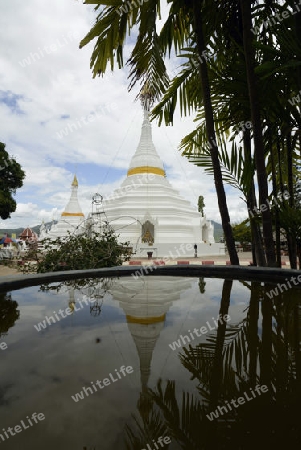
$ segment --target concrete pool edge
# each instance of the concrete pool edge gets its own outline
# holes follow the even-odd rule
[[[285,281],[292,276],[296,277],[300,276],[300,288],[301,286],[301,270],[274,268],[246,267],[240,266],[184,265],[178,266],[156,266],[149,274],[144,266],[118,266],[107,268],[73,271],[64,271],[36,274],[5,276],[1,277],[0,282],[0,292],[5,292],[9,290],[17,290],[26,287],[35,286],[41,284],[87,278],[105,278],[112,277],[116,278],[133,275],[139,278],[141,276],[168,276],[191,277],[218,278],[223,278],[236,280],[255,281],[276,284],[281,281]],[[293,286],[298,288],[298,285]]]

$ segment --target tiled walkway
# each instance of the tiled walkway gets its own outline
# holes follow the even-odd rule
[[[166,264],[164,265],[187,264],[202,265],[207,264],[222,265],[226,265],[230,264],[229,255],[209,256],[204,256],[195,258],[193,257],[185,257],[172,259],[154,258],[149,260],[146,258],[132,257],[131,261],[123,263],[125,265],[150,265],[154,264],[158,265],[162,262]],[[241,266],[249,266],[252,261],[252,256],[251,252],[239,252],[238,255]],[[282,268],[290,268],[290,265],[288,256],[282,256]]]

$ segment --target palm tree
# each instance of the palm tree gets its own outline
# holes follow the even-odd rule
[[[245,66],[242,47],[242,35],[241,16],[238,2],[216,5],[216,10],[210,11],[212,5],[203,11],[205,16],[212,15],[219,18],[215,21],[216,30],[207,30],[210,38],[209,45],[214,56],[209,61],[203,58],[201,66],[208,66],[210,78],[212,104],[214,108],[214,119],[217,127],[216,131],[219,144],[219,158],[224,182],[240,189],[244,196],[251,221],[253,248],[253,260],[260,265],[266,265],[261,233],[257,219],[253,220],[252,212],[256,207],[255,185],[253,179],[255,171],[255,166],[251,151],[251,135],[249,127],[242,127],[243,135],[243,152],[239,149],[236,140],[232,144],[231,154],[227,150],[226,145],[231,127],[235,127],[230,141],[239,136],[241,124],[250,124],[250,110],[245,77]],[[172,116],[179,97],[181,110],[185,112],[197,107],[198,111],[196,119],[199,123],[196,129],[182,140],[181,147],[185,156],[197,165],[206,168],[206,172],[214,175],[210,151],[206,147],[207,139],[206,126],[206,113],[203,98],[203,92],[198,86],[203,87],[198,78],[198,65],[194,63],[195,52],[195,47],[193,43],[185,49],[185,56],[193,62],[181,64],[182,71],[173,80],[158,106],[154,110],[154,114],[160,118]],[[195,60],[200,62],[200,58]]]
[[[168,78],[163,57],[173,49],[176,53],[180,53],[185,44],[193,38],[196,43],[197,53],[202,62],[202,53],[206,51],[202,27],[202,21],[201,10],[203,6],[201,0],[193,0],[191,7],[185,3],[171,2],[169,14],[159,38],[156,29],[157,19],[160,12],[160,2],[153,0],[143,3],[138,9],[134,2],[127,2],[130,7],[128,11],[121,12],[122,1],[106,1],[88,0],[84,3],[97,5],[95,9],[99,9],[101,5],[106,5],[99,14],[95,25],[81,42],[81,48],[95,38],[98,38],[91,58],[91,66],[94,76],[103,74],[106,70],[108,62],[113,70],[115,58],[120,68],[123,66],[123,48],[127,32],[131,34],[132,27],[138,27],[138,34],[134,48],[128,61],[130,68],[130,90],[139,80],[144,86],[146,82],[151,97],[155,100],[159,99],[168,87]],[[201,82],[206,120],[207,140],[209,144],[215,183],[222,223],[231,263],[238,265],[239,261],[234,242],[223,182],[216,139],[209,80],[206,61],[199,64],[199,78]],[[171,121],[171,116],[166,120]]]
[[[195,36],[198,55],[200,59],[199,70],[199,74],[202,87],[207,139],[210,144],[210,151],[216,189],[224,234],[230,259],[232,265],[239,264],[239,260],[236,252],[235,243],[232,231],[225,193],[221,168],[219,158],[218,146],[216,140],[215,128],[210,86],[206,59],[202,62],[202,56],[206,51],[203,29],[202,18],[202,12],[203,0],[192,0],[193,16],[194,21],[193,25]]]
[[[251,7],[254,0],[240,0],[243,29],[243,41],[248,87],[250,102],[250,106],[253,128],[253,135],[255,151],[255,158],[258,182],[259,196],[260,205],[265,204],[268,197],[268,182],[265,161],[265,150],[263,142],[260,110],[259,93],[255,71],[255,54],[253,46],[252,31],[252,14]],[[276,265],[276,259],[273,239],[272,218],[270,209],[267,208],[262,211],[263,233],[268,265],[272,266]]]

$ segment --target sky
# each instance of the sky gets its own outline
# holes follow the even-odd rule
[[[79,43],[95,23],[96,13],[91,5],[84,5],[81,0],[2,0],[0,8],[0,141],[6,144],[6,149],[21,165],[26,174],[23,187],[16,193],[17,209],[8,220],[0,221],[0,228],[11,228],[33,226],[59,218],[70,196],[71,183],[75,172],[79,180],[78,198],[83,211],[87,215],[91,210],[92,196],[97,192],[107,198],[119,186],[125,177],[131,159],[138,145],[143,117],[141,106],[135,99],[138,92],[138,86],[128,93],[128,68],[116,69],[113,73],[109,71],[104,78],[93,78],[90,66],[90,57],[94,46],[94,42],[80,50]],[[153,121],[153,141],[164,164],[168,179],[179,192],[196,208],[199,194],[205,198],[205,213],[208,219],[221,223],[213,179],[183,157],[178,149],[181,139],[194,129],[193,117],[181,118],[179,113],[175,115],[174,127],[159,126]],[[225,185],[231,221],[236,222],[246,217],[246,209],[238,191]],[[124,51],[126,58],[130,55],[133,38],[129,38]],[[170,72],[179,65],[174,59],[166,61]]]

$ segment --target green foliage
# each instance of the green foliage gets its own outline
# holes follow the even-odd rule
[[[10,218],[10,214],[16,210],[16,202],[12,196],[16,193],[16,189],[22,187],[25,173],[21,168],[20,164],[17,163],[16,160],[10,157],[9,156],[5,149],[5,144],[0,142],[0,218],[4,220]]]
[[[109,267],[121,265],[123,261],[130,259],[129,248],[127,247],[128,243],[118,244],[117,237],[109,226],[105,226],[101,233],[93,232],[89,234],[85,233],[78,235],[68,235],[68,237],[58,238],[56,240],[46,239],[42,241],[44,250],[37,259],[37,273],[52,272],[66,270],[76,270],[93,269],[105,267]]]
[[[224,143],[220,143],[220,149],[219,156],[223,178],[224,182],[239,190],[246,197],[251,185],[251,182],[254,175],[254,162],[250,165],[244,164],[244,155],[243,148],[233,142],[231,152],[228,152],[225,141]],[[196,165],[203,168],[206,173],[213,176],[213,170],[210,149],[206,148],[201,148],[206,144],[204,134],[197,129],[182,140],[181,148],[184,149],[183,154],[192,162]]]
[[[206,281],[205,283],[204,277],[200,277],[199,280],[198,284],[200,293],[203,294],[205,293]]]
[[[234,239],[242,244],[251,242],[252,240],[251,228],[248,220],[244,220],[244,221],[238,224],[232,226]]]
[[[11,298],[11,294],[5,293],[0,293],[0,337],[6,334],[10,328],[14,326],[15,322],[19,319],[20,313],[17,309],[18,303]]]
[[[202,216],[204,216],[204,206],[205,208],[204,198],[203,196],[199,196],[198,201],[198,211],[201,212]]]
[[[289,234],[295,237],[300,244],[301,241],[301,208],[292,208],[286,203],[280,206],[282,207],[279,210],[279,222],[281,227]]]
[[[98,14],[95,24],[80,44],[81,48],[94,40],[95,44],[91,59],[92,76],[102,75],[106,70],[124,66],[123,55],[128,35],[132,38],[133,48],[126,63],[130,66],[130,90],[137,82],[142,85],[146,85],[154,101],[160,100],[152,111],[152,117],[168,125],[173,124],[175,113],[178,107],[182,116],[195,114],[196,128],[181,140],[180,150],[189,161],[200,167],[215,180],[225,238],[233,245],[231,233],[226,224],[230,222],[222,183],[227,183],[242,193],[247,207],[262,203],[262,199],[282,191],[284,185],[288,185],[290,193],[300,160],[300,136],[301,124],[300,113],[301,63],[300,15],[291,14],[284,20],[269,20],[277,14],[293,10],[295,3],[275,1],[261,2],[237,0],[233,2],[215,1],[168,1],[164,22],[159,24],[161,2],[157,0],[147,0],[137,6],[137,2],[117,0],[86,0],[86,4],[94,4]],[[268,210],[258,217],[257,232],[253,240],[261,265],[266,260],[274,266],[274,256],[272,218]],[[165,60],[176,55],[178,62],[175,75],[169,80],[166,71]],[[251,34],[249,49],[245,45],[249,39],[250,28],[246,15],[250,14]],[[250,76],[255,87],[252,97],[249,92]],[[262,231],[266,246],[260,245]],[[216,142],[212,148],[213,128]],[[259,119],[254,122],[254,112]]]

